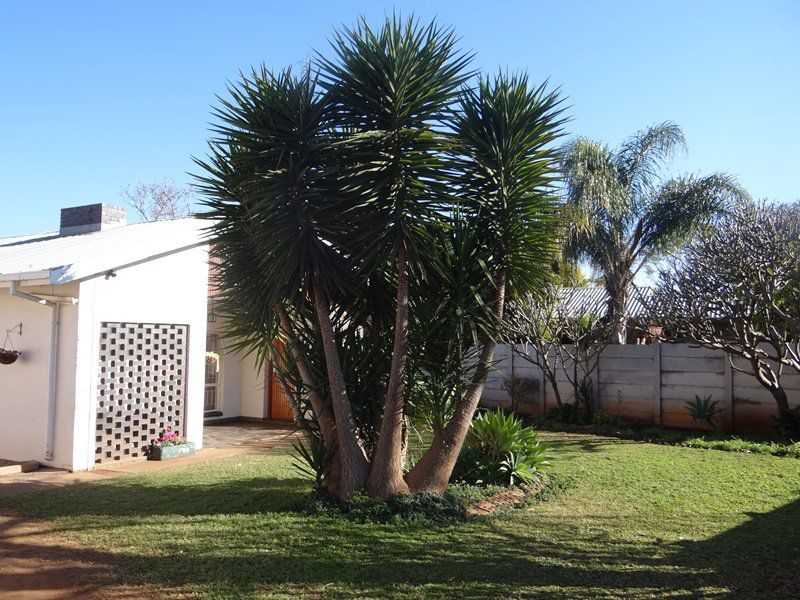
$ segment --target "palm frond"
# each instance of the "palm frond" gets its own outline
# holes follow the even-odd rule
[[[641,251],[645,254],[643,258],[675,249],[688,239],[701,228],[712,223],[717,218],[726,213],[736,202],[749,198],[747,193],[732,176],[722,173],[715,173],[706,177],[685,176],[672,179],[664,183],[642,217]]]
[[[360,253],[367,269],[390,260],[401,244],[413,259],[425,242],[423,222],[437,218],[437,210],[446,202],[449,164],[443,153],[449,143],[449,137],[440,125],[448,114],[459,89],[473,74],[468,69],[473,54],[458,50],[455,33],[432,22],[424,26],[413,17],[405,19],[393,13],[377,31],[363,19],[353,28],[342,28],[335,33],[331,44],[333,57],[317,56],[321,82],[331,100],[337,128],[350,134],[339,148],[343,153],[338,179],[348,196],[346,235],[350,248]]]
[[[620,179],[625,186],[631,188],[635,200],[648,194],[658,182],[660,170],[677,152],[686,151],[686,141],[682,128],[669,120],[643,129],[625,140],[615,156],[615,162],[620,174]]]

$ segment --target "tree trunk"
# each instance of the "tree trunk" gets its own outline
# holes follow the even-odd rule
[[[481,354],[472,380],[464,398],[459,404],[453,416],[440,434],[436,435],[429,448],[420,460],[405,477],[412,492],[428,492],[443,493],[448,484],[482,394],[486,378],[490,369],[496,344],[493,338],[485,339]],[[497,325],[500,326],[505,302],[506,274],[502,268],[495,277],[496,293],[493,310]]]
[[[788,398],[786,392],[782,386],[778,386],[772,389],[772,393],[778,407],[778,412],[781,417],[791,414],[791,409],[788,402]]]
[[[341,467],[337,447],[337,435],[335,419],[330,406],[326,404],[318,392],[318,387],[309,364],[302,349],[297,341],[289,315],[283,307],[279,307],[277,313],[281,327],[287,339],[287,343],[309,397],[310,402],[318,427],[326,448],[333,458],[326,474],[329,491],[335,494],[339,492],[340,486]]]
[[[789,405],[787,395],[782,385],[778,384],[770,389],[778,408],[779,425],[781,436],[785,437],[789,437],[797,434],[796,429],[798,425],[797,421],[798,417]]]
[[[613,344],[626,344],[627,340],[627,319],[626,314],[628,293],[629,295],[628,285],[623,280],[618,280],[606,285],[606,290],[609,296],[608,305],[608,315],[612,329],[610,343]]]
[[[786,392],[781,383],[781,371],[782,367],[779,363],[775,370],[766,360],[759,357],[754,347],[750,357],[752,372],[758,382],[772,394],[777,406],[778,418],[778,426],[783,437],[789,437],[798,433],[795,429],[800,427],[797,414],[790,408]]]
[[[281,307],[277,311],[282,330],[286,336],[289,349],[296,364],[302,381],[305,387],[321,433],[326,441],[334,442],[336,438],[336,426],[334,416],[329,405],[326,405],[323,399],[318,392],[318,387],[303,351],[296,339],[291,321],[285,309]]]
[[[341,474],[338,495],[343,498],[349,498],[364,485],[368,471],[368,462],[359,440],[358,434],[347,394],[338,351],[330,318],[330,308],[324,292],[317,280],[312,283],[315,308],[319,323],[328,375],[331,398],[336,424],[339,460],[341,468]]]
[[[403,440],[403,420],[406,385],[406,367],[408,348],[409,304],[409,287],[407,250],[402,244],[397,251],[397,284],[395,328],[389,380],[386,392],[380,431],[367,483],[367,491],[370,496],[385,499],[393,495],[410,492],[403,476],[404,447]]]
[[[542,369],[546,379],[550,381],[554,394],[556,402],[556,406],[560,409],[562,406],[562,401],[559,388],[556,369],[557,369],[557,364],[551,369],[549,365],[549,350],[544,355],[544,360]],[[557,354],[554,358],[554,362],[558,360]],[[541,385],[545,386],[547,382],[543,381]],[[543,391],[546,395],[546,387]]]

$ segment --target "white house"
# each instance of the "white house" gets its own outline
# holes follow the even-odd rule
[[[214,310],[213,287],[209,282],[208,243],[203,232],[206,223],[192,218],[127,225],[124,209],[99,204],[63,209],[59,231],[0,239],[0,349],[22,352],[12,364],[0,364],[0,460],[35,460],[45,465],[74,470],[91,469],[103,463],[141,458],[146,445],[168,427],[202,447],[204,421],[232,419],[292,420],[288,400],[269,363],[258,368],[252,359],[244,359],[225,350],[224,327]],[[208,363],[206,351],[219,353],[219,363]]]
[[[60,231],[0,240],[0,338],[3,348],[22,352],[14,364],[0,366],[0,459],[36,460],[44,464],[74,470],[88,469],[99,463],[140,457],[146,444],[168,426],[202,445],[204,368],[207,314],[208,246],[201,234],[203,224],[193,219],[126,225],[124,210],[104,204],[62,210]]]

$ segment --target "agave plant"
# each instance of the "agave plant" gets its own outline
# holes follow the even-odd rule
[[[499,408],[493,411],[482,412],[474,419],[457,467],[458,477],[471,483],[514,485],[521,483],[529,484],[538,481],[541,473],[549,464],[552,457],[550,448],[539,439],[535,430],[524,425],[522,419]]]
[[[693,400],[686,401],[686,406],[692,418],[695,422],[708,424],[713,429],[717,429],[715,419],[721,412],[718,401],[712,400],[710,395],[703,397],[696,395]]]

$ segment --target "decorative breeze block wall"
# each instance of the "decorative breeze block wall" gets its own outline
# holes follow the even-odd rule
[[[168,427],[181,436],[185,436],[185,420],[187,379],[188,325],[129,323],[105,323],[101,324],[100,335],[95,464],[141,457],[149,443]]]

